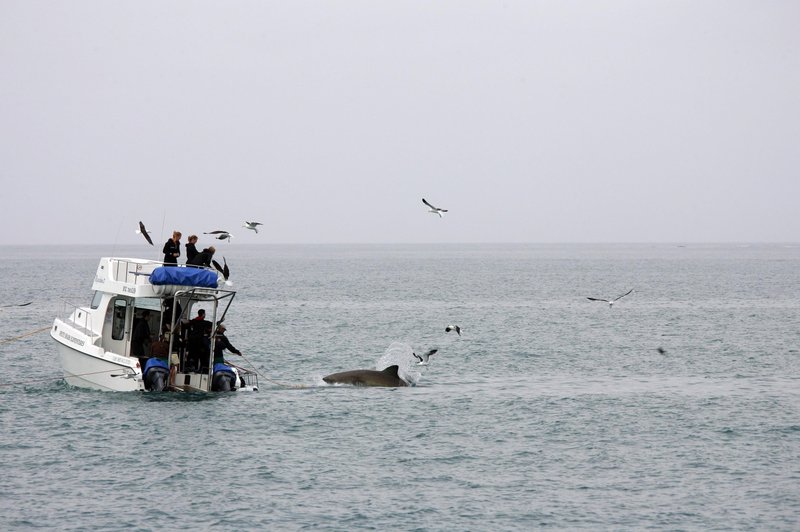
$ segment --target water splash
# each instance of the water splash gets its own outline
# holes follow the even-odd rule
[[[410,345],[405,343],[395,341],[391,343],[383,355],[376,363],[376,370],[382,370],[393,365],[398,365],[398,375],[411,386],[415,386],[422,376],[427,366],[421,366],[417,365],[417,360],[413,355],[414,351]]]

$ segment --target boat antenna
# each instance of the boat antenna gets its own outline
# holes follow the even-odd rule
[[[166,214],[166,209],[164,209],[162,218],[161,237],[161,241],[164,241],[164,230]]]

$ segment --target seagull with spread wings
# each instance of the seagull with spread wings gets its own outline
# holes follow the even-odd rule
[[[224,265],[220,265],[216,260],[212,259],[212,263],[217,270],[221,273],[226,281],[228,280],[230,275],[230,271],[226,261],[225,257],[223,256]]]
[[[430,203],[424,198],[422,198],[422,202],[427,206],[429,207],[429,211],[428,212],[432,213],[437,214],[440,218],[443,217],[443,213],[445,213],[449,211],[446,209],[439,208],[434,206]]]
[[[608,303],[610,308],[613,307],[614,303],[615,303],[622,298],[628,295],[634,291],[633,289],[632,289],[627,292],[613,299],[607,299],[588,297],[586,298],[592,301],[600,301]]]
[[[245,221],[243,227],[253,230],[256,233],[258,233],[258,226],[263,224],[259,222],[251,221]]]
[[[214,235],[214,238],[221,240],[225,240],[226,238],[230,243],[230,238],[234,236],[233,235],[227,231],[223,230],[214,230],[216,231],[206,232],[202,233],[205,234]]]
[[[445,332],[448,332],[453,331],[457,332],[458,336],[461,336],[461,330],[460,326],[456,325],[449,325],[445,327]]]
[[[432,355],[438,352],[438,349],[432,349],[421,356],[416,354],[412,352],[412,355],[420,361],[416,365],[428,365],[429,359]]]
[[[0,308],[18,307],[22,307],[27,306],[32,304],[32,301],[27,301],[29,302],[22,303],[8,304],[0,305]]]
[[[139,221],[139,230],[138,228],[135,233],[142,234],[146,240],[151,246],[154,245],[152,240],[142,221]]]

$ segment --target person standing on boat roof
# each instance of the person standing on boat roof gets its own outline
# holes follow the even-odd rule
[[[174,231],[172,237],[167,240],[163,248],[164,257],[163,261],[165,265],[172,265],[177,266],[177,259],[180,255],[180,239],[182,235],[180,231]]]
[[[199,252],[197,251],[196,244],[199,238],[195,235],[190,235],[188,238],[188,242],[189,243],[185,244],[186,250],[186,264],[191,264],[193,259],[197,256]]]
[[[225,335],[226,327],[220,323],[217,327],[215,336],[214,351],[214,364],[221,363],[225,363],[223,354],[225,349],[226,349],[240,356],[243,356],[241,352],[233,346]]]
[[[215,252],[215,248],[211,245],[209,248],[203,249],[203,251],[197,254],[192,260],[187,263],[188,265],[201,266],[211,267],[211,261],[213,256]]]

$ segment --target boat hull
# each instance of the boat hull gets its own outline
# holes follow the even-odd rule
[[[64,380],[70,385],[82,388],[104,391],[140,391],[145,389],[140,368],[137,360],[102,351],[94,353],[82,350],[64,342],[55,332],[51,330],[51,336],[56,340],[59,360],[64,373]]]

